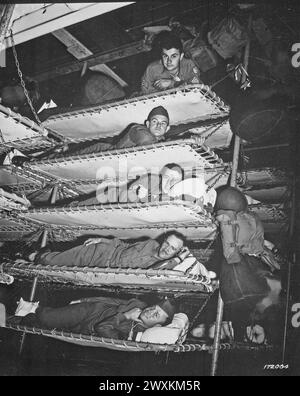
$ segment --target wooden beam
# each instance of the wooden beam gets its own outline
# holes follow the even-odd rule
[[[45,7],[38,8],[31,12],[22,15],[14,21],[13,26],[14,41],[16,45],[50,33],[55,30],[78,23],[129,5],[135,2],[97,2],[93,3],[55,3],[45,4]],[[8,49],[12,44],[8,35],[6,35],[6,45]]]
[[[0,44],[1,46],[5,38],[9,33],[8,31],[10,27],[11,22],[11,18],[15,7],[15,4],[7,4],[3,5],[0,5]]]
[[[65,29],[60,29],[51,33],[56,37],[59,41],[65,45],[68,52],[73,55],[77,59],[81,59],[79,60],[85,59],[92,56],[94,54],[75,37],[69,32]],[[109,76],[119,83],[123,88],[129,85],[111,69],[107,65],[103,64],[100,64],[95,66],[90,67],[91,70],[98,71],[103,73]]]
[[[124,58],[139,54],[140,53],[149,51],[151,48],[145,45],[144,40],[140,40],[138,41],[124,45],[120,47],[107,52],[97,53],[87,58],[79,59],[75,61],[69,62],[50,70],[30,75],[30,77],[39,82],[51,79],[59,76],[64,75],[75,72],[80,71],[85,62],[89,68],[97,65],[115,61]]]

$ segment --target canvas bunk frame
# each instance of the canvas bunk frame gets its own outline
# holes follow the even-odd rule
[[[144,104],[151,102],[154,103],[159,99],[162,103],[167,94],[171,98],[182,95],[183,97],[191,92],[196,95],[200,90],[208,102],[213,103],[216,110],[215,114],[210,115],[210,120],[218,120],[221,116],[223,119],[217,126],[209,129],[207,135],[202,134],[208,138],[210,138],[216,130],[224,125],[228,116],[229,108],[206,86],[201,85],[199,86],[187,86],[182,89],[172,90],[167,91],[148,96],[144,98],[140,97],[117,103],[101,106],[101,110],[98,106],[93,109],[89,109],[88,113],[84,110],[79,110],[62,115],[51,117],[47,120],[37,129],[36,125],[30,124],[22,117],[10,111],[7,114],[7,109],[0,107],[1,115],[9,119],[13,119],[16,123],[21,122],[25,127],[30,129],[35,128],[35,134],[24,139],[17,138],[12,140],[8,135],[9,142],[5,144],[6,147],[29,148],[33,141],[40,147],[47,147],[55,145],[55,142],[45,138],[47,129],[54,128],[54,131],[50,130],[54,135],[60,137],[61,141],[85,141],[96,136],[81,138],[63,135],[62,130],[57,131],[54,124],[73,118],[78,120],[87,116],[103,112],[111,113],[121,109],[126,110],[132,107],[133,110],[136,106],[137,100],[144,100]],[[164,346],[152,344],[143,346],[139,345],[141,343],[132,343],[127,341],[109,340],[96,337],[85,336],[62,332],[52,331],[48,331],[41,329],[32,329],[20,326],[9,325],[6,327],[23,333],[20,350],[21,354],[24,345],[25,337],[27,333],[44,335],[64,340],[68,342],[75,341],[81,345],[87,345],[82,343],[85,340],[105,347],[138,351],[139,350],[171,350],[175,352],[200,351],[209,350],[212,354],[212,359],[211,376],[216,375],[217,365],[219,350],[224,349],[230,349],[235,348],[230,344],[220,344],[220,335],[223,312],[223,303],[219,294],[216,321],[216,328],[213,346],[209,346],[198,344],[188,345]],[[236,182],[239,150],[240,145],[239,138],[236,137],[234,149],[230,184],[234,186]],[[29,300],[33,301],[35,294],[38,281],[40,274],[34,277]],[[38,169],[32,170],[25,167],[23,171],[18,168],[17,172],[29,172],[33,180],[38,173]],[[49,230],[46,226],[44,228],[42,239],[41,247],[45,247]],[[55,183],[58,179],[48,174],[48,179],[41,177],[38,181],[43,183],[47,180],[50,183]],[[68,187],[72,196],[76,196],[79,192],[68,184]],[[56,199],[56,189],[53,193],[50,203],[54,203]],[[183,122],[187,124],[196,120],[187,119]],[[197,126],[196,132],[205,132],[205,127],[199,130]],[[210,155],[212,155],[208,148],[205,152]],[[206,119],[207,115],[203,115],[202,119]],[[257,349],[257,347],[249,347],[249,349]],[[214,157],[215,164],[219,161]],[[122,153],[127,153],[131,150],[126,150]],[[36,140],[37,135],[40,141]],[[21,219],[16,216],[18,221]],[[179,119],[177,123],[179,126]],[[13,166],[11,169],[15,170]]]
[[[220,334],[223,309],[223,304],[220,296],[217,311],[215,336],[213,346],[208,347],[204,345],[197,344],[184,346],[180,345],[169,347],[160,345],[156,346],[152,344],[147,344],[141,347],[139,344],[128,341],[119,342],[115,340],[105,339],[97,337],[92,337],[63,332],[59,332],[55,330],[51,331],[40,329],[32,329],[20,326],[8,326],[6,327],[23,333],[22,345],[23,345],[26,333],[43,335],[51,337],[60,338],[68,342],[76,342],[81,346],[83,340],[98,344],[97,346],[107,347],[113,349],[121,350],[121,349],[138,351],[141,350],[171,350],[174,352],[200,351],[209,350],[213,353],[211,375],[216,375],[217,364],[219,349],[229,350],[234,348],[231,344],[220,344]],[[236,182],[238,159],[240,144],[239,138],[236,136],[235,141],[233,159],[233,165],[230,184],[234,186]],[[4,141],[2,135],[2,142],[6,144],[2,146],[5,150],[9,147],[24,148],[24,145],[29,147],[31,143],[30,139],[16,139],[16,141],[8,144]],[[248,62],[250,47],[250,41],[249,39],[245,50],[244,65],[244,70],[247,71]],[[36,287],[38,278],[35,277],[32,287],[30,299],[32,301],[34,297]],[[42,132],[43,139],[41,139],[40,146],[48,147],[52,145],[44,136]],[[43,235],[41,246],[46,245],[48,230],[45,228]],[[257,350],[259,347],[251,346],[245,347],[250,350]],[[290,229],[290,238],[293,234],[293,225],[291,224]],[[18,121],[21,117],[13,115],[13,117]],[[252,21],[250,15],[249,22],[249,28]],[[289,266],[289,282],[290,280],[290,272],[291,268]],[[293,203],[292,212],[296,209]],[[283,350],[283,360],[284,358],[285,344]],[[236,342],[234,347],[239,348]],[[294,219],[292,216],[291,223],[293,223]],[[286,299],[289,300],[289,292]],[[285,341],[286,339],[286,328],[285,330]],[[0,111],[3,109],[1,105]],[[11,113],[7,115],[9,116],[13,114]]]

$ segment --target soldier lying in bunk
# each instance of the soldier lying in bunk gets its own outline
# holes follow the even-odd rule
[[[169,129],[169,115],[166,109],[160,105],[151,110],[143,124],[134,123],[129,125],[121,134],[113,138],[100,138],[93,142],[88,142],[72,143],[59,148],[55,148],[44,152],[38,155],[34,156],[35,160],[51,159],[60,157],[63,155],[85,155],[109,150],[133,147],[152,144],[164,140],[165,135]]]
[[[110,185],[103,187],[99,186],[96,193],[95,192],[82,196],[68,205],[75,206],[79,205],[84,206],[112,203],[141,202],[153,202],[158,201],[179,199],[196,204],[202,207],[213,208],[216,197],[216,191],[211,187],[208,192],[208,187],[205,183],[203,174],[202,173],[195,177],[190,177],[183,180],[183,169],[178,164],[172,163],[165,165],[159,173],[144,174],[135,178],[127,183],[120,186],[114,185]],[[63,204],[69,203],[64,201]]]
[[[46,329],[59,329],[81,334],[87,334],[102,337],[129,340],[135,340],[137,334],[155,326],[166,324],[171,321],[176,310],[175,301],[168,299],[161,300],[154,305],[149,306],[144,302],[135,298],[127,300],[108,297],[92,297],[72,302],[67,306],[55,308],[41,306],[37,303],[33,303],[27,302],[21,299],[15,315],[9,322],[15,324],[31,327],[36,327]],[[5,322],[2,317],[1,323]]]
[[[157,106],[151,110],[143,125],[135,123],[131,124],[120,134],[113,138],[102,138],[92,141],[68,144],[61,147],[56,147],[41,153],[32,154],[31,156],[33,160],[39,160],[60,158],[65,156],[86,155],[110,150],[134,147],[147,145],[159,142],[165,140],[165,136],[170,128],[169,114],[165,108],[161,106]],[[11,159],[11,163],[18,165],[30,160],[28,157],[18,155]],[[191,137],[195,140],[195,144],[201,145],[205,139],[197,135],[188,133],[185,137]],[[186,125],[183,130],[187,130]],[[180,129],[177,128],[177,134]]]
[[[201,83],[199,70],[192,60],[184,57],[183,47],[180,38],[169,32],[160,33],[159,48],[161,59],[153,62],[148,66],[142,78],[141,85],[142,93],[147,94],[168,89],[174,88],[183,84],[197,84]]]
[[[143,241],[132,243],[125,242],[117,238],[110,239],[108,238],[93,238],[89,239],[83,244],[61,252],[55,251],[51,251],[47,248],[28,254],[26,258],[38,264],[56,266],[81,267],[99,267],[122,268],[152,268],[167,261],[169,263],[163,268],[171,269],[184,259],[190,254],[188,249],[184,245],[184,237],[175,231],[166,234],[162,244],[153,239],[147,239]]]

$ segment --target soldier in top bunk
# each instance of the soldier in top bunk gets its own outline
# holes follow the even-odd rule
[[[147,94],[177,87],[183,84],[197,84],[201,83],[200,76],[200,71],[193,61],[184,57],[183,46],[179,37],[169,32],[161,32],[159,39],[159,48],[161,59],[153,62],[147,67],[141,82],[141,89],[143,94]]]
[[[24,162],[27,162],[31,160],[40,161],[47,159],[52,159],[61,158],[66,156],[85,155],[102,152],[110,150],[134,147],[157,143],[165,140],[166,135],[170,128],[170,119],[167,110],[162,106],[157,106],[150,111],[144,124],[131,123],[123,132],[113,138],[100,138],[93,141],[74,143],[69,143],[62,146],[55,147],[45,151],[31,154],[30,158],[22,154],[19,150],[15,150],[6,155],[2,160],[2,164],[6,165],[13,164],[17,166],[22,166]],[[198,145],[202,145],[205,139],[195,134],[188,133],[180,137],[188,137],[194,139],[194,143]],[[184,126],[183,130],[187,129]]]
[[[70,143],[61,147],[56,147],[33,156],[33,160],[53,159],[68,155],[86,155],[109,150],[133,147],[156,143],[165,139],[165,135],[169,129],[169,115],[166,109],[162,106],[157,106],[150,111],[144,124],[132,123],[120,134],[114,138],[100,138],[93,142]],[[28,157],[22,157],[23,162],[28,161]]]

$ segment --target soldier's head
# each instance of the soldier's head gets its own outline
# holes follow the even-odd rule
[[[169,193],[171,188],[177,183],[181,181],[183,176],[182,169],[179,165],[174,163],[170,163],[170,164],[165,165],[161,171],[162,179],[162,192],[166,194],[168,194]]]
[[[169,32],[163,32],[159,41],[159,48],[162,62],[164,66],[169,72],[174,73],[179,70],[180,62],[184,56],[182,43],[179,37]]]
[[[145,123],[147,127],[151,133],[153,135],[157,138],[162,138],[169,129],[169,115],[166,109],[162,106],[158,106],[154,108],[153,108],[150,112]]]
[[[145,327],[149,328],[159,324],[161,325],[166,323],[168,321],[172,320],[173,316],[175,312],[175,305],[172,300],[166,299],[157,304],[144,308],[140,314],[139,318],[145,326]]]
[[[166,234],[164,239],[160,247],[158,254],[161,259],[166,260],[167,260],[173,257],[183,248],[184,242],[184,237],[179,233],[175,231],[173,231],[167,234]]]

